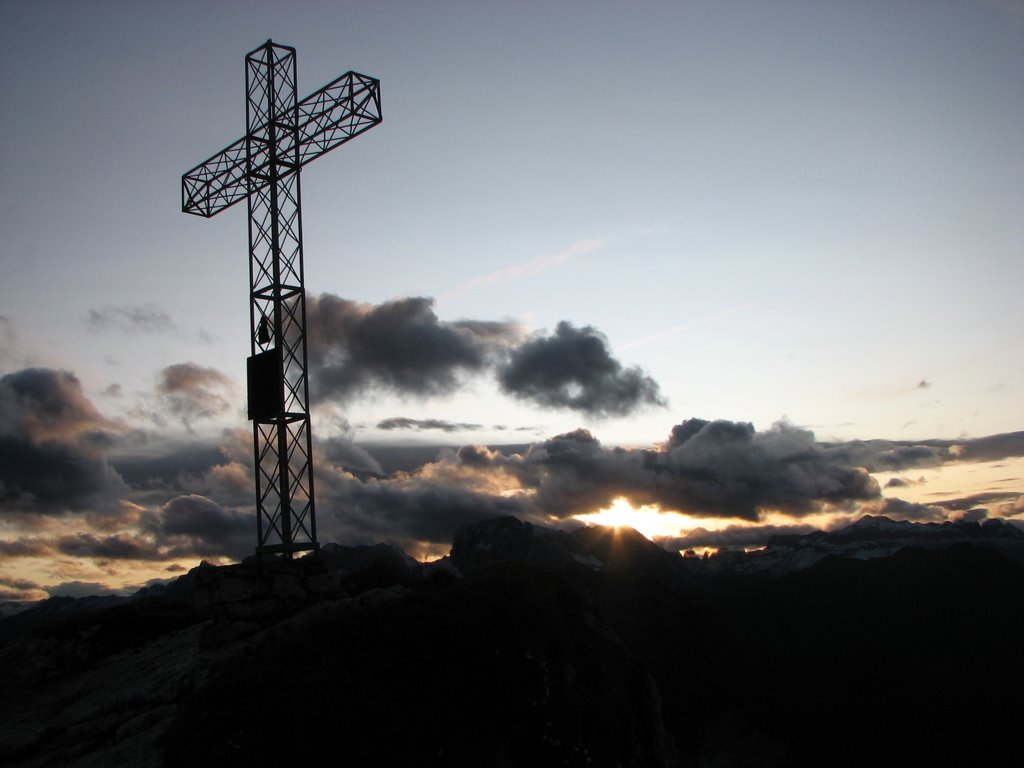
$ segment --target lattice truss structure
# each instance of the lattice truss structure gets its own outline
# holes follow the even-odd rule
[[[248,203],[249,222],[251,355],[248,362],[249,417],[253,422],[257,510],[257,554],[291,553],[317,548],[308,377],[301,213],[300,170],[304,165],[381,122],[379,80],[349,71],[300,102],[296,98],[296,50],[269,41],[246,56],[247,135],[182,176],[182,210],[208,218],[245,199]]]

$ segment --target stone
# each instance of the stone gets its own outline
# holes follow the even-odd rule
[[[278,573],[275,578],[272,592],[273,596],[281,600],[288,601],[303,601],[307,599],[307,592],[302,586],[302,582],[299,576],[288,573]]]
[[[222,581],[215,593],[215,602],[228,603],[251,600],[265,591],[259,584],[233,577],[229,577]]]

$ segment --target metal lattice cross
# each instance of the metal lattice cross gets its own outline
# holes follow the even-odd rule
[[[305,303],[299,173],[304,165],[381,122],[379,80],[353,72],[346,73],[299,102],[296,95],[296,50],[269,41],[246,56],[247,135],[182,176],[182,211],[209,218],[245,199],[248,203],[249,222],[251,355],[248,361],[248,409],[253,428],[257,513],[257,554],[291,553],[317,548],[307,368],[306,362]]]

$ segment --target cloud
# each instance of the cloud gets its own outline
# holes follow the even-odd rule
[[[94,508],[99,499],[123,488],[122,480],[107,462],[107,452],[118,430],[117,426],[99,413],[83,393],[80,382],[71,372],[32,367],[0,377],[0,506],[22,510],[42,510],[53,511]]]
[[[362,392],[371,388],[388,390],[399,394],[424,396],[444,394],[454,391],[464,375],[480,372],[493,363],[493,356],[520,336],[518,326],[510,322],[441,321],[433,310],[433,300],[421,297],[401,299],[377,305],[359,304],[328,294],[307,299],[307,323],[311,382],[320,397],[339,398]]]
[[[126,333],[158,334],[173,333],[177,331],[176,325],[166,312],[152,305],[124,305],[120,306],[107,306],[97,309],[90,309],[86,321],[87,326],[95,333],[112,329]]]
[[[0,586],[18,590],[29,590],[38,589],[39,585],[32,581],[22,578],[16,578],[0,576]]]
[[[339,511],[334,530],[366,540],[382,535],[393,540],[418,538],[439,543],[449,542],[458,525],[503,513],[546,523],[594,512],[622,496],[635,506],[649,505],[698,517],[725,517],[756,522],[768,511],[799,517],[825,509],[839,509],[880,500],[879,485],[864,468],[847,462],[847,455],[838,447],[816,443],[813,433],[782,422],[760,433],[749,423],[692,419],[675,426],[666,442],[657,449],[606,448],[589,430],[574,430],[510,453],[481,446],[465,446],[456,451],[443,449],[438,457],[415,470],[362,480],[349,473],[317,474],[322,509]]]
[[[866,510],[911,519],[945,519],[953,508],[950,503],[919,505],[883,498],[869,471],[926,466],[1020,450],[1020,433],[959,441],[820,443],[811,432],[783,422],[761,431],[744,422],[689,419],[673,426],[664,443],[654,448],[605,447],[592,432],[579,428],[532,444],[499,448],[469,445],[461,448],[373,446],[373,452],[355,444],[349,435],[315,441],[320,540],[393,541],[414,551],[448,546],[456,530],[480,519],[509,514],[540,523],[556,523],[606,507],[619,496],[636,506],[649,505],[694,516],[760,523],[768,513],[788,515],[795,520],[817,511]],[[224,432],[216,443],[206,439],[169,443],[159,434],[126,431],[96,411],[72,373],[30,368],[0,378],[0,506],[21,526],[21,537],[0,541],[2,558],[68,558],[114,563],[128,561],[157,562],[250,555],[255,543],[251,438],[244,430]],[[732,545],[756,546],[768,530],[740,532],[737,525]],[[173,391],[194,392],[208,377],[181,376]],[[955,505],[959,511],[1006,500],[1005,493],[998,499],[971,498]],[[447,422],[410,419],[399,426],[441,429]]]
[[[704,528],[696,528],[679,537],[664,537],[657,540],[660,545],[672,550],[683,550],[709,547],[719,549],[723,548],[734,549],[756,548],[765,547],[774,536],[803,536],[818,530],[815,526],[803,524],[790,525],[732,525],[720,530],[711,531]]]
[[[829,452],[839,460],[855,466],[860,466],[871,472],[890,471],[899,471],[911,468],[938,466],[951,458],[947,447],[934,441],[917,443],[882,440],[855,440],[844,443],[823,444]]]
[[[187,494],[175,497],[162,506],[157,514],[148,515],[142,526],[145,531],[153,535],[156,544],[165,549],[164,559],[188,555],[206,557],[224,555],[240,559],[253,551],[256,538],[256,521],[253,514],[225,508],[205,496],[194,494]]]
[[[78,598],[92,596],[123,596],[123,590],[112,589],[102,584],[91,582],[84,582],[76,580],[42,588],[52,597],[69,597]]]
[[[165,407],[188,428],[197,420],[210,418],[226,412],[231,409],[233,403],[234,385],[228,377],[216,369],[199,366],[190,362],[167,366],[160,371],[157,388]]]
[[[949,451],[959,459],[967,461],[994,461],[1007,458],[1024,456],[1024,431],[1019,431],[960,441],[945,441],[941,444],[949,447]]]
[[[115,428],[113,423],[100,414],[83,393],[80,381],[71,372],[40,368],[30,368],[2,376],[0,383],[0,434],[18,434],[35,443],[42,443],[53,440],[72,440],[85,436],[105,434]]]
[[[253,552],[256,533],[255,514],[226,508],[205,496],[194,494],[182,494],[155,508],[134,507],[119,517],[104,519],[104,525],[67,533],[22,537],[17,539],[0,541],[0,559],[28,557],[53,559],[62,555],[81,561],[155,561],[225,557],[239,559]]]
[[[458,527],[479,519],[505,514],[547,524],[602,509],[621,496],[634,506],[651,506],[696,517],[722,518],[759,523],[768,512],[797,518],[823,511],[861,513],[866,510],[903,519],[946,519],[941,506],[918,505],[881,497],[878,483],[856,459],[880,466],[926,464],[941,460],[941,452],[882,441],[835,444],[819,443],[812,432],[781,422],[762,432],[745,422],[690,419],[673,426],[666,442],[654,449],[608,447],[582,428],[509,452],[482,446],[442,449],[437,457],[413,470],[363,479],[336,469],[328,476],[322,467],[318,477],[319,509],[335,518],[328,527],[333,533],[368,542],[382,538],[394,541],[448,543]],[[695,531],[678,541],[679,549],[700,546],[763,546],[772,535],[807,533],[811,528],[796,522],[792,525],[736,525],[721,531]]]
[[[488,518],[507,515],[527,516],[531,509],[519,499],[473,488],[458,482],[452,477],[442,480],[434,477],[432,472],[422,470],[414,474],[401,473],[396,477],[386,479],[372,478],[363,481],[346,472],[337,472],[328,477],[320,476],[318,490],[327,491],[318,504],[321,522],[353,542],[368,543],[385,540],[413,550],[420,543],[450,544],[455,531],[465,526]],[[334,516],[334,520],[323,520],[324,514]]]
[[[603,245],[602,240],[586,239],[574,243],[566,249],[554,255],[544,255],[506,267],[492,273],[474,278],[456,287],[438,299],[442,303],[488,286],[511,281],[524,277],[541,275],[553,267],[564,263],[575,257],[594,251]]]
[[[157,544],[145,538],[125,532],[100,537],[90,532],[79,532],[75,534],[58,537],[48,542],[48,546],[58,553],[82,559],[91,558],[102,560],[158,560],[166,558]]]
[[[168,489],[193,481],[215,467],[229,463],[233,452],[233,436],[216,444],[203,440],[195,440],[187,442],[161,441],[157,436],[135,433],[120,442],[117,453],[110,458],[110,462],[126,482],[134,489]],[[251,435],[247,446],[251,449]]]
[[[606,506],[617,496],[623,496],[636,506],[651,505],[696,516],[721,516],[757,521],[763,511],[774,510],[797,516],[816,511],[824,505],[878,498],[878,485],[865,470],[842,460],[815,442],[813,433],[782,422],[759,434],[750,423],[690,419],[673,428],[668,441],[658,450],[605,449],[588,433],[579,431],[552,439],[529,450],[525,461],[541,469],[536,494],[550,513],[559,508],[575,514]]]
[[[938,500],[931,502],[932,506],[954,511],[964,511],[981,506],[995,507],[999,508],[1002,504],[1015,501],[1017,497],[1017,492],[995,491],[974,494],[964,497],[954,499]]]
[[[353,472],[367,472],[379,475],[385,474],[383,467],[375,457],[367,450],[355,444],[350,437],[342,436],[318,441],[314,447],[315,461],[326,460],[329,465]]]
[[[308,299],[307,324],[309,339],[310,382],[318,399],[345,399],[375,389],[408,396],[432,396],[452,393],[467,377],[493,370],[504,392],[549,408],[565,408],[597,416],[624,416],[645,405],[663,405],[656,382],[636,368],[625,368],[611,356],[605,337],[591,326],[578,328],[567,322],[559,323],[553,336],[538,336],[524,341],[521,326],[510,321],[440,320],[433,309],[433,299],[421,297],[401,299],[377,305],[359,304],[328,294]]]
[[[23,557],[46,557],[52,554],[52,548],[43,541],[37,538],[24,537],[19,539],[9,540],[0,540],[0,559],[9,559]]]
[[[664,405],[656,382],[636,368],[625,368],[611,356],[605,337],[592,327],[577,328],[564,321],[559,323],[553,336],[532,338],[513,351],[508,362],[499,370],[499,382],[505,392],[547,407],[567,408],[596,416],[624,416],[644,405]]]
[[[945,509],[937,505],[928,505],[906,501],[899,498],[886,498],[877,504],[866,507],[862,510],[866,513],[883,516],[898,520],[940,522],[947,519],[947,514]]]
[[[988,517],[988,510],[984,508],[973,508],[964,511],[958,515],[952,517],[952,519],[958,522],[980,522],[984,520]]]
[[[379,422],[376,427],[382,430],[413,430],[417,431],[428,430],[437,430],[445,432],[468,431],[482,430],[483,425],[470,423],[459,423],[438,419],[426,419],[420,420],[403,417],[392,417]]]

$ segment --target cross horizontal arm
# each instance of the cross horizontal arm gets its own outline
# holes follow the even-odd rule
[[[299,168],[381,122],[379,80],[353,72],[348,72],[309,96],[297,105],[299,138]],[[246,138],[243,137],[182,176],[182,212],[210,218],[247,197],[250,191],[246,176]],[[258,181],[252,190],[266,186],[269,181]]]
[[[350,71],[298,103],[299,138],[299,163],[300,167],[382,122],[378,80]]]
[[[193,169],[185,173],[182,178],[182,212],[210,217],[244,199],[248,193],[246,181],[246,139],[244,137]]]

